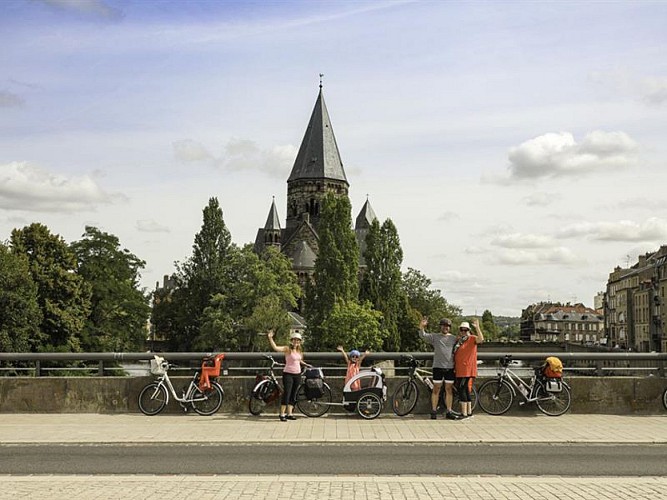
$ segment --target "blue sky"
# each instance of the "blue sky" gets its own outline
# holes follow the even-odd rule
[[[368,196],[380,219],[391,218],[399,228],[406,266],[418,269],[430,277],[448,300],[472,314],[489,308],[494,314],[519,315],[523,307],[540,300],[580,301],[592,306],[594,294],[604,288],[609,271],[667,243],[666,161],[667,147],[667,4],[660,2],[289,2],[169,2],[96,0],[0,1],[0,68],[0,238],[8,239],[12,229],[38,220],[70,242],[79,238],[88,224],[119,236],[123,245],[147,262],[143,282],[148,289],[189,255],[208,197],[218,196],[235,243],[251,242],[266,218],[273,196],[284,221],[287,178],[317,95],[320,72],[324,74],[324,92],[349,182],[354,217]]]

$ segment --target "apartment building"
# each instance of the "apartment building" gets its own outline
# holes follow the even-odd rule
[[[667,285],[667,245],[662,245],[658,251],[639,256],[637,263],[628,268],[617,267],[609,274],[604,301],[604,309],[605,327],[608,333],[610,345],[624,349],[629,349],[641,352],[667,352],[667,337],[664,331],[667,310],[665,306],[665,289]]]
[[[522,311],[520,333],[522,341],[544,341],[577,343],[589,345],[597,345],[606,343],[604,328],[604,318],[602,314],[580,303],[574,305],[548,302],[542,302],[530,305]]]

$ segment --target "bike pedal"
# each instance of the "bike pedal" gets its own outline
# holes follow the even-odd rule
[[[519,406],[522,406],[526,403],[524,401],[520,401],[519,404]]]

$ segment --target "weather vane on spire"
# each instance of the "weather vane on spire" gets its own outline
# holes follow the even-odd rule
[[[319,73],[320,80],[319,81],[319,88],[322,89],[323,85],[322,80],[324,75],[323,73]]]

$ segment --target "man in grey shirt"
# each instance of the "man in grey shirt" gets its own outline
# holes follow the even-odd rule
[[[455,381],[453,354],[453,349],[456,343],[457,337],[450,333],[452,322],[446,318],[441,319],[439,323],[441,331],[440,333],[428,333],[424,330],[428,323],[428,318],[423,318],[420,322],[420,329],[419,334],[422,339],[433,346],[434,350],[433,369],[433,386],[431,398],[431,419],[437,419],[437,409],[440,392],[443,382],[445,386],[446,419],[457,420],[461,417],[452,410],[453,396],[453,385]]]

